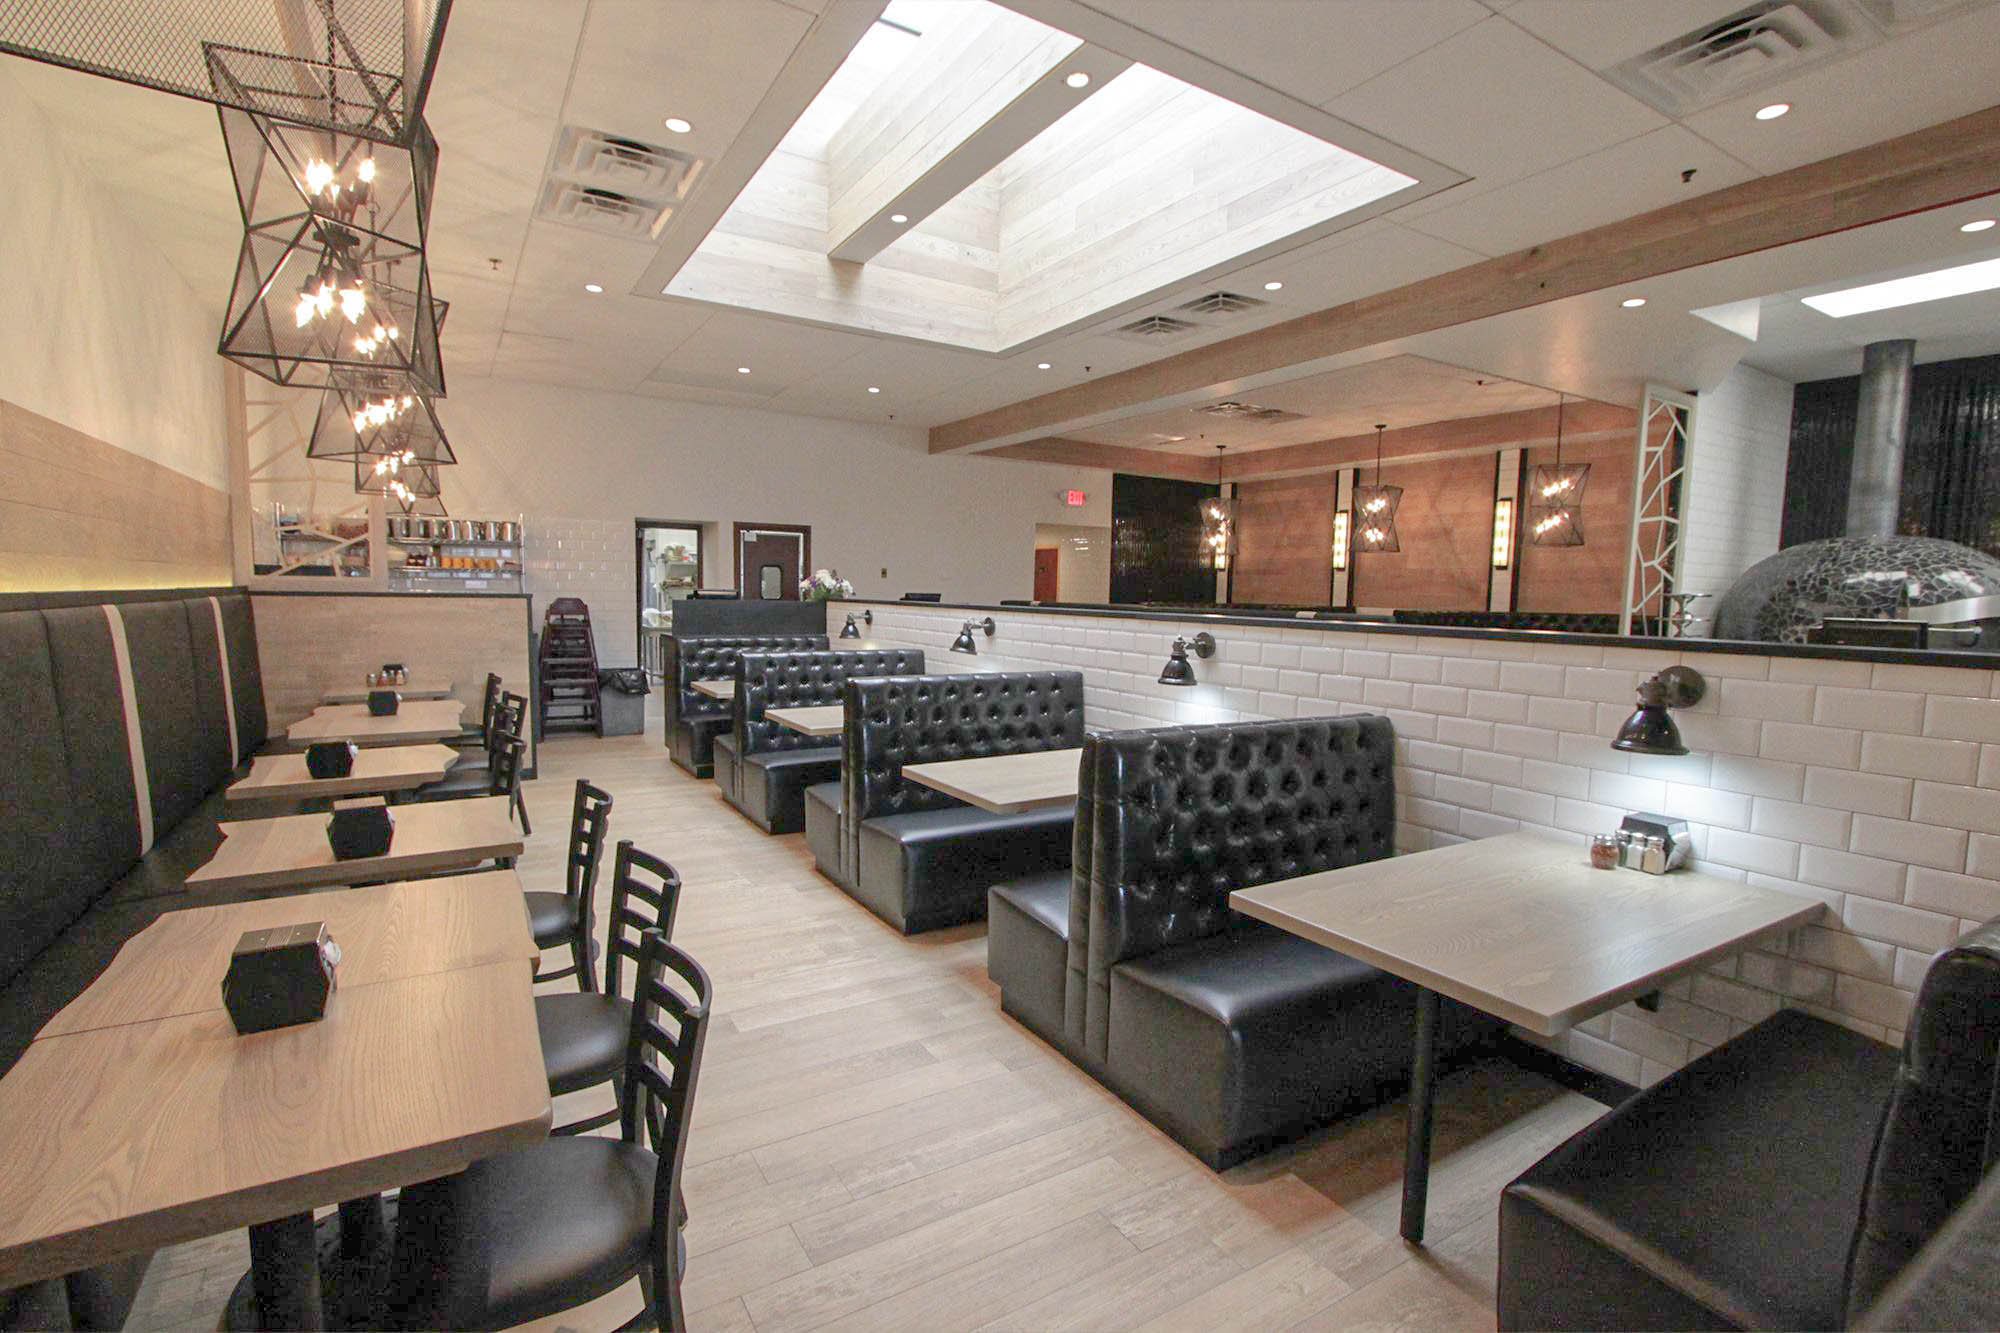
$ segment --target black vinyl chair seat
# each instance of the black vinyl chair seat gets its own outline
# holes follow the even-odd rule
[[[420,800],[451,799],[491,795],[492,775],[484,761],[476,764],[468,763],[451,766],[443,778],[423,785],[415,790]]]
[[[1899,1060],[1895,1049],[1800,1011],[1785,1010],[1678,1071],[1577,1134],[1515,1181],[1502,1196],[1501,1326],[1515,1326],[1506,1313],[1517,1307],[1529,1325],[1580,1328],[1828,1329],[1845,1326],[1846,1269],[1878,1127]]]
[[[565,893],[547,891],[525,891],[523,895],[526,901],[532,936],[537,947],[546,948],[569,941],[572,927],[571,908]]]
[[[537,996],[535,1008],[544,1062],[552,1094],[561,1095],[609,1081],[622,1070],[631,1019],[631,1002],[614,994],[580,993]]]
[[[498,1329],[538,1319],[584,1303],[624,1285],[648,1260],[658,1159],[644,1148],[612,1137],[553,1138],[534,1147],[479,1161],[458,1175],[425,1187],[427,1205],[447,1208],[476,1235],[483,1263],[484,1292],[474,1293],[477,1317],[452,1326]]]

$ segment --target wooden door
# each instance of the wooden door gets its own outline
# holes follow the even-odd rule
[[[1034,551],[1033,599],[1038,602],[1051,602],[1059,600],[1059,549],[1054,547],[1037,547]]]
[[[735,528],[737,586],[743,600],[799,600],[799,583],[810,573],[810,527],[737,523]]]

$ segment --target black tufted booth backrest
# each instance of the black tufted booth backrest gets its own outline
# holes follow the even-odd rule
[[[842,777],[845,827],[854,864],[859,864],[859,825],[868,818],[952,807],[963,803],[934,789],[902,778],[903,765],[1076,747],[1084,742],[1083,680],[1080,671],[1049,672],[975,672],[883,678],[853,677],[846,684]]]
[[[1850,1322],[1868,1308],[1981,1181],[2000,1153],[2000,921],[1992,921],[1967,934],[1933,960],[1919,991],[1908,1027],[1900,1064],[1878,1132],[1848,1266],[1847,1310]]]
[[[773,653],[743,651],[739,660],[734,731],[739,755],[810,748],[828,748],[830,742],[785,727],[765,717],[769,708],[843,705],[845,681],[858,676],[883,677],[922,674],[925,668],[925,652],[916,648],[889,649],[808,651]]]
[[[1092,772],[1092,841],[1086,879],[1074,882],[1071,897],[1088,899],[1088,919],[1072,919],[1071,968],[1081,961],[1086,975],[1083,1040],[1087,1053],[1102,1060],[1108,1031],[1109,976],[1115,964],[1230,930],[1236,921],[1227,896],[1239,889],[1392,856],[1394,827],[1393,732],[1387,717],[1349,716],[1175,727],[1097,734],[1086,740],[1083,764]]]
[[[812,635],[713,636],[665,637],[663,673],[672,684],[665,694],[666,728],[670,743],[677,720],[730,715],[731,704],[693,691],[695,681],[728,679],[734,677],[740,653],[746,649],[774,652],[825,650],[829,644],[826,634]]]

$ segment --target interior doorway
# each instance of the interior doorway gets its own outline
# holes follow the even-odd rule
[[[1036,546],[1034,553],[1033,582],[1032,599],[1037,602],[1053,602],[1059,599],[1059,549],[1053,546]]]
[[[635,602],[638,622],[636,628],[640,662],[650,674],[659,679],[663,668],[662,640],[671,630],[674,604],[688,596],[700,584],[702,567],[702,531],[700,523],[676,520],[635,518]]]
[[[744,600],[799,600],[800,585],[811,572],[811,526],[738,522],[734,530],[736,588]]]

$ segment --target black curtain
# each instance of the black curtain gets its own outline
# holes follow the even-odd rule
[[[1215,573],[1201,562],[1199,505],[1203,499],[1219,494],[1218,485],[1116,473],[1113,477],[1110,600],[1115,603],[1214,604]]]
[[[1919,365],[1914,372],[1898,531],[1950,539],[2000,557],[2000,355]],[[1795,392],[1782,535],[1783,545],[1843,535],[1857,406],[1859,376],[1798,384]]]

